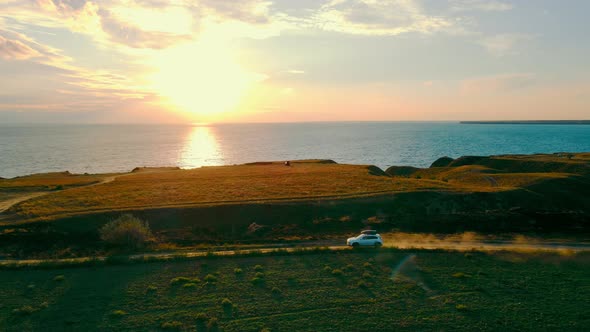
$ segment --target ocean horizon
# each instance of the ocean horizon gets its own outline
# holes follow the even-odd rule
[[[455,121],[369,121],[363,122],[229,123],[205,124],[1,124],[0,130],[0,177],[8,178],[36,173],[67,171],[78,173],[128,172],[136,167],[174,166],[184,168],[240,164],[258,161],[273,161],[305,159],[331,159],[339,163],[370,164],[384,169],[393,165],[427,167],[439,157],[446,156],[455,158],[465,155],[522,154],[590,151],[590,126],[571,124],[566,126],[555,124],[461,124]]]

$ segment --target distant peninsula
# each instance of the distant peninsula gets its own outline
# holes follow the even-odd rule
[[[590,125],[590,120],[508,120],[506,121],[461,121],[460,124],[528,124],[535,125],[542,124],[547,125],[545,124],[558,125]]]

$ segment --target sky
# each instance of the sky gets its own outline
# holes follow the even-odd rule
[[[588,41],[590,0],[549,0],[511,1],[505,0],[215,0],[0,0],[0,122],[105,123],[268,122],[331,121],[434,121],[554,119],[590,119],[590,45]]]

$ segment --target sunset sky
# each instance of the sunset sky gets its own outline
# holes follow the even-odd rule
[[[0,0],[0,122],[136,123],[342,121],[409,120],[590,119],[590,19],[590,1],[384,0],[307,0],[241,1],[219,0],[184,1],[166,0]]]

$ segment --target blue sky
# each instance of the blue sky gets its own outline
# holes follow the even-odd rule
[[[240,1],[212,0],[190,1],[168,0],[3,0],[0,6],[0,122],[82,122],[86,123],[147,122],[159,123],[203,121],[226,122],[344,121],[411,120],[590,119],[590,45],[587,41],[589,1],[415,0],[311,0]]]

